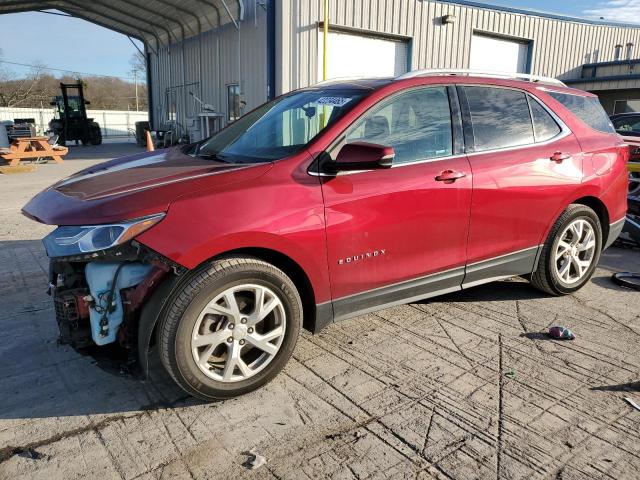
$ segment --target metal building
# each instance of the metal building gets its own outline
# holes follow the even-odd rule
[[[572,85],[602,94],[602,102],[611,114],[616,104],[619,109],[635,107],[634,98],[640,99],[640,69],[637,75],[632,72],[636,62],[634,47],[640,48],[640,26],[615,24],[532,11],[492,6],[471,1],[387,0],[329,0],[327,55],[329,77],[398,75],[410,69],[437,68],[467,68],[528,73],[557,77]],[[155,123],[176,117],[195,138],[200,138],[199,104],[193,102],[190,91],[223,113],[222,124],[276,95],[312,84],[322,79],[324,0],[246,0],[235,21],[180,42],[160,47],[156,53],[150,53],[153,114]],[[606,69],[617,68],[614,73]]]
[[[318,82],[322,76],[324,0],[97,0],[0,0],[0,13],[48,9],[56,9],[142,40],[147,55],[151,122],[155,128],[173,128],[193,139],[203,138],[207,128],[218,128],[275,95]],[[608,113],[640,109],[640,73],[634,70],[640,63],[640,26],[593,21],[534,11],[495,6],[464,0],[328,0],[327,72],[329,77],[360,75],[379,76],[398,75],[410,69],[437,68],[467,68],[529,73],[558,77],[571,85],[598,93]]]

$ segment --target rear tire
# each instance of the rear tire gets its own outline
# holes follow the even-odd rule
[[[531,275],[530,280],[534,287],[547,293],[558,296],[570,294],[582,288],[590,279],[594,272],[599,260],[602,247],[602,229],[600,221],[596,213],[589,207],[578,204],[571,204],[561,215],[552,228],[542,248],[537,268]]]
[[[161,360],[165,368],[178,385],[190,395],[207,401],[230,398],[250,392],[267,384],[282,370],[293,352],[302,323],[302,303],[294,284],[286,274],[272,265],[258,259],[242,257],[231,257],[215,261],[196,272],[177,289],[158,328],[158,343]]]

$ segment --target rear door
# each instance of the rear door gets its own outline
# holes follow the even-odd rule
[[[464,286],[492,279],[528,273],[533,269],[537,251],[545,232],[557,213],[561,203],[582,180],[582,156],[580,146],[572,133],[542,102],[525,92],[515,89],[487,86],[459,86],[458,91],[465,121],[465,137],[474,178],[469,237],[467,269]]]
[[[373,107],[350,127],[331,153],[334,159],[342,143],[364,141],[394,147],[396,154],[392,168],[342,174],[335,177],[323,177],[322,189],[324,194],[329,267],[335,315],[339,318],[356,315],[381,305],[387,305],[414,298],[423,298],[431,292],[459,290],[464,273],[471,193],[471,172],[466,156],[454,145],[455,131],[461,136],[461,125],[457,103],[450,104],[447,86],[417,88],[394,95]],[[441,177],[446,171],[450,177]]]

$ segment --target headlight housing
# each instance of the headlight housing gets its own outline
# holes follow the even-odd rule
[[[165,217],[165,213],[160,213],[119,223],[90,226],[61,226],[44,238],[43,242],[49,257],[62,257],[94,252],[108,249],[125,243],[152,227]]]

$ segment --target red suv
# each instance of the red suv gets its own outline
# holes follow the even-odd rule
[[[60,226],[43,240],[51,261],[50,280],[62,341],[79,347],[117,342],[135,352],[146,372],[150,347],[156,347],[166,370],[187,393],[205,399],[227,398],[256,389],[275,377],[291,356],[301,327],[316,332],[333,322],[388,307],[519,275],[529,278],[533,286],[551,295],[569,294],[581,288],[592,275],[603,249],[612,243],[622,229],[626,207],[628,151],[593,94],[564,87],[560,82],[530,77],[528,81],[466,74],[411,73],[396,79],[363,79],[328,82],[286,94],[252,111],[212,137],[191,145],[116,159],[84,170],[40,193],[23,208],[24,214],[40,222]]]

